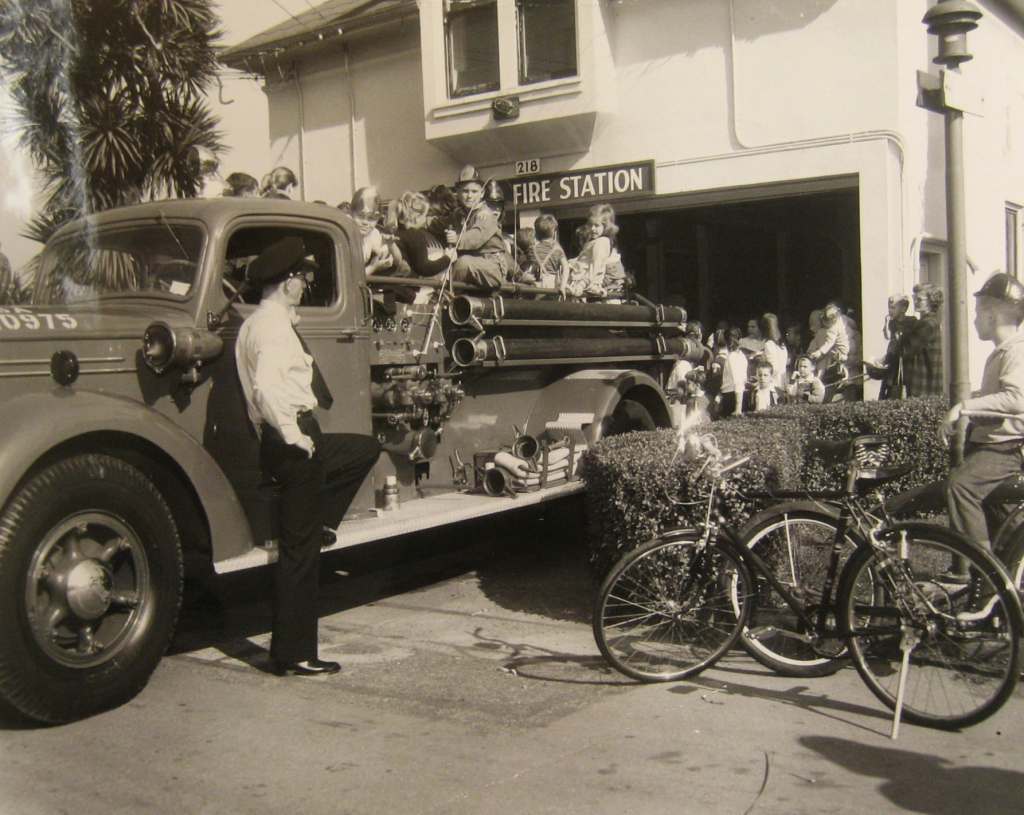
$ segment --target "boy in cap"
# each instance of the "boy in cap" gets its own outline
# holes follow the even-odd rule
[[[986,361],[980,390],[951,408],[940,429],[946,438],[952,436],[963,412],[987,411],[1022,415],[1020,419],[995,419],[973,418],[968,432],[964,461],[951,473],[947,488],[947,502],[951,526],[972,541],[991,551],[989,529],[995,527],[1001,509],[985,500],[1005,478],[1020,472],[1022,467],[1021,450],[1024,439],[1024,332],[1019,330],[1024,314],[1024,287],[1009,275],[999,272],[992,276],[975,295],[977,299],[975,327],[980,340],[994,342],[995,348]]]
[[[320,548],[326,525],[336,527],[381,452],[376,438],[352,434],[323,434],[313,412],[316,407],[329,408],[333,401],[327,385],[294,326],[299,321],[296,310],[313,275],[302,238],[288,237],[271,244],[248,266],[249,284],[263,288],[259,306],[241,325],[235,351],[238,372],[250,419],[260,440],[261,466],[281,486],[280,515],[281,537],[275,574],[271,655],[277,674],[306,676],[339,672],[340,664],[319,659],[317,599]]]
[[[459,255],[452,267],[452,280],[494,290],[505,283],[513,266],[513,261],[508,251],[497,214],[483,202],[484,185],[474,166],[466,165],[462,170],[456,183],[456,192],[463,215],[463,228],[460,235],[453,227],[446,230],[447,243],[457,249]]]

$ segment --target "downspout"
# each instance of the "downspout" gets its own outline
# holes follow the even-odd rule
[[[304,99],[302,85],[298,70],[293,63],[292,70],[293,77],[297,93],[298,107],[298,141],[299,163],[299,193],[301,201],[306,201],[306,180],[304,146]]]
[[[350,170],[350,199],[357,188],[356,181],[356,159],[355,126],[356,121],[355,110],[355,97],[350,66],[350,59],[349,50],[346,43],[342,43],[342,48],[344,59],[344,66],[349,108],[349,148]]]

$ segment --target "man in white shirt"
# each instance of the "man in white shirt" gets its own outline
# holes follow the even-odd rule
[[[280,486],[280,542],[275,577],[271,654],[276,673],[306,676],[339,672],[340,664],[319,659],[317,599],[320,548],[326,526],[336,527],[381,452],[376,439],[358,434],[323,434],[312,410],[318,406],[328,409],[333,401],[325,381],[294,327],[298,320],[296,309],[314,273],[306,260],[306,249],[300,237],[287,237],[269,246],[248,267],[249,284],[263,288],[260,306],[242,323],[236,347],[237,368],[249,415],[261,442],[261,466]]]

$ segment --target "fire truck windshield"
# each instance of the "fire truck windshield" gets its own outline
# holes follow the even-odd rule
[[[122,297],[142,294],[162,296],[177,300],[189,299],[194,290],[205,240],[202,230],[193,225],[175,224],[163,219],[159,224],[102,227],[98,228],[86,227],[47,245],[42,255],[32,301],[37,304],[71,304],[112,297]]]

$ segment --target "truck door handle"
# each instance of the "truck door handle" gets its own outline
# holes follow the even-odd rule
[[[372,318],[372,295],[369,286],[365,283],[358,286],[362,302],[363,310],[363,314],[362,321],[363,325],[367,325]]]

